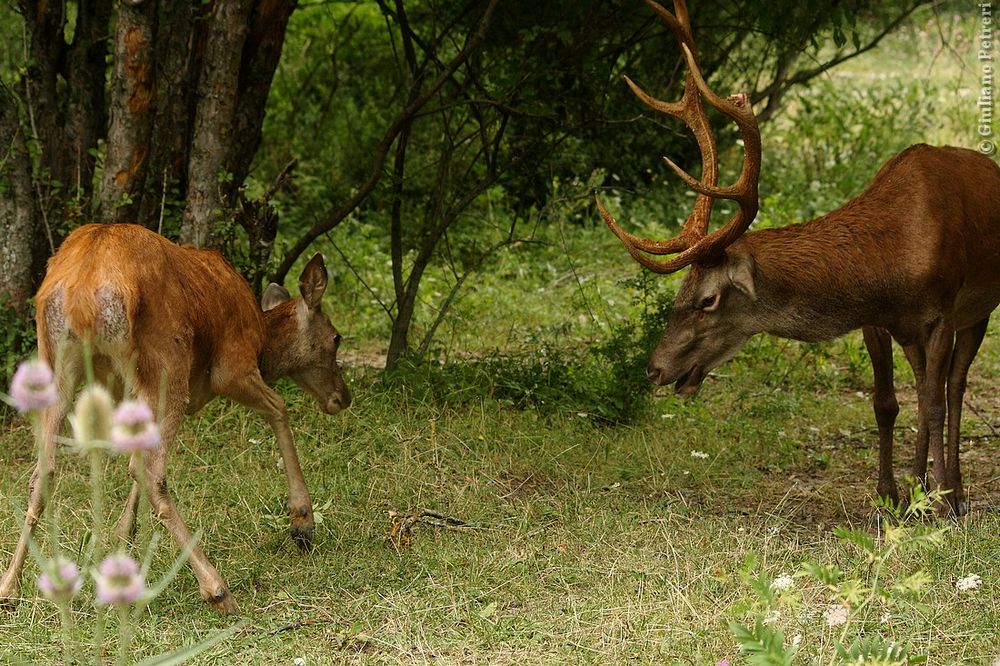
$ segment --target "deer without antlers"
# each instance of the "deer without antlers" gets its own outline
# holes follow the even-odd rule
[[[722,99],[710,90],[699,70],[688,11],[683,0],[675,0],[675,15],[651,0],[646,1],[678,39],[687,67],[684,96],[678,104],[656,100],[627,78],[635,94],[653,110],[682,119],[695,134],[703,163],[702,179],[695,180],[668,159],[668,163],[697,194],[694,209],[678,236],[666,241],[644,239],[623,230],[597,197],[597,205],[604,220],[637,262],[660,274],[691,267],[677,294],[669,321],[648,364],[647,377],[658,385],[673,383],[678,393],[695,394],[708,372],[733,357],[750,337],[761,332],[808,342],[827,340],[861,327],[874,373],[873,405],[879,432],[878,494],[899,501],[892,465],[893,429],[898,410],[893,383],[892,338],[901,344],[917,379],[918,429],[913,475],[926,483],[928,450],[934,456],[930,479],[947,494],[945,511],[967,512],[959,461],[960,420],[967,375],[1000,297],[1000,168],[985,156],[966,149],[915,144],[886,162],[863,192],[837,210],[812,221],[744,234],[757,213],[761,149],[759,130],[746,95]],[[734,186],[719,187],[717,155],[702,98],[737,123],[745,149],[742,172]],[[717,232],[708,232],[712,205],[717,198],[733,199],[740,208]],[[663,261],[648,255],[674,255]],[[943,444],[947,417],[947,456]]]
[[[181,247],[138,225],[88,225],[73,231],[50,261],[36,300],[39,357],[53,367],[61,400],[42,413],[44,467],[50,480],[55,470],[56,439],[70,402],[83,377],[85,348],[89,348],[96,378],[112,377],[149,405],[159,406],[161,381],[166,389],[160,424],[163,446],[144,455],[145,475],[138,474],[136,456],[128,465],[133,478],[142,479],[153,511],[182,549],[193,539],[172,498],[166,482],[166,455],[185,413],[193,413],[219,394],[263,414],[275,433],[287,476],[292,539],[303,549],[310,548],[314,522],[310,497],[298,460],[283,400],[268,384],[286,375],[318,400],[323,411],[332,415],[348,407],[352,399],[335,358],[341,337],[322,310],[321,301],[329,279],[321,255],[315,255],[302,272],[299,297],[293,299],[284,288],[272,283],[265,291],[259,308],[246,281],[215,251]],[[43,511],[45,500],[37,466],[30,487],[25,523],[11,563],[0,582],[0,601],[12,601],[19,591],[21,572],[32,531]],[[237,607],[226,585],[199,545],[188,558],[204,598],[217,610],[232,611]],[[117,530],[124,539],[132,536],[140,488],[135,481]]]

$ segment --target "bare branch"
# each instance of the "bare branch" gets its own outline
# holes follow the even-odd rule
[[[374,150],[375,155],[370,176],[347,201],[330,213],[326,218],[312,227],[293,245],[276,271],[273,279],[277,282],[282,282],[298,258],[316,238],[336,227],[369,196],[381,179],[386,160],[393,144],[406,125],[420,109],[430,101],[458,68],[468,59],[485,38],[494,11],[500,0],[490,0],[475,32],[469,37],[464,46],[448,64],[445,70],[419,95],[414,98],[395,118]]]

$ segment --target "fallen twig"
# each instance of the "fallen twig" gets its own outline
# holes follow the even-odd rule
[[[269,631],[268,634],[272,636],[284,632],[296,630],[306,626],[322,624],[330,624],[332,620],[316,620],[306,619],[304,620],[297,620],[280,626]]]
[[[405,513],[390,509],[388,516],[392,522],[392,527],[387,538],[398,551],[407,548],[412,544],[412,529],[416,524],[421,523],[437,528],[459,530],[470,530],[475,528],[459,518],[442,514],[433,510],[423,509],[413,513]]]

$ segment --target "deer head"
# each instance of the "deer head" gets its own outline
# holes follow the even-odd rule
[[[272,282],[264,291],[261,302],[264,313],[267,337],[261,365],[267,380],[271,381],[285,375],[315,398],[324,412],[333,415],[350,406],[352,398],[350,391],[346,385],[336,358],[341,337],[322,308],[322,297],[329,281],[322,254],[316,253],[304,268],[299,281],[300,296],[293,299],[284,287]]]
[[[684,0],[674,0],[676,16],[652,0],[645,0],[676,36],[688,68],[682,100],[673,104],[653,98],[629,78],[625,78],[632,91],[653,110],[683,120],[696,136],[703,165],[700,182],[665,157],[667,163],[697,195],[693,210],[676,237],[663,241],[641,238],[622,229],[597,196],[596,202],[603,219],[635,260],[656,273],[671,273],[687,266],[692,266],[676,297],[671,317],[647,367],[647,377],[658,385],[674,383],[676,391],[689,394],[697,391],[708,372],[733,357],[754,331],[739,324],[750,320],[750,309],[755,296],[753,259],[746,249],[734,244],[752,223],[757,213],[761,148],[759,130],[747,94],[721,98],[708,88],[700,72],[688,12]],[[718,152],[703,104],[703,99],[738,124],[745,151],[741,174],[732,186],[718,187]],[[739,210],[718,230],[708,233],[712,206],[717,197],[736,201]],[[677,255],[670,259],[658,260],[647,255]]]

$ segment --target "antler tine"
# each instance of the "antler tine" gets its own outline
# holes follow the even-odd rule
[[[634,257],[633,249],[656,255],[673,254],[686,249],[690,244],[690,239],[686,229],[674,238],[664,241],[659,241],[642,238],[622,229],[616,220],[604,206],[599,195],[595,194],[595,199],[599,212],[607,225],[615,235],[619,238]],[[643,260],[639,262],[649,266]]]
[[[734,95],[724,99],[709,88],[702,75],[693,54],[686,45],[682,45],[689,72],[701,95],[711,104],[737,124],[744,144],[744,157],[740,175],[733,185],[726,187],[718,187],[696,181],[668,158],[664,158],[677,174],[696,192],[714,198],[724,198],[736,201],[741,209],[719,230],[704,239],[705,254],[715,252],[729,245],[745,231],[755,219],[759,206],[758,187],[762,156],[759,128],[747,94]]]
[[[637,261],[655,272],[673,272],[690,263],[688,249],[706,236],[714,202],[712,196],[699,193],[692,212],[684,223],[680,234],[672,239],[660,241],[640,237],[623,230],[604,207],[599,197],[595,197],[603,219]],[[703,164],[702,175],[705,186],[714,187],[717,183],[718,173],[717,150],[696,81],[689,66],[685,81],[685,89],[680,102],[666,102],[653,97],[627,76],[625,80],[636,96],[653,110],[680,119],[691,129],[698,143]],[[693,57],[695,45],[685,0],[674,0],[675,15],[653,0],[645,0],[672,32],[682,48]],[[643,255],[638,251],[656,255],[682,253],[671,260],[661,263]],[[696,181],[701,188],[703,183]]]
[[[696,49],[685,0],[674,0],[675,16],[654,0],[644,0],[671,30],[680,44],[687,69],[684,94],[679,102],[671,103],[655,99],[626,76],[626,81],[635,94],[653,110],[682,119],[692,131],[698,143],[703,164],[701,180],[695,179],[668,158],[664,158],[667,163],[697,195],[693,212],[684,223],[681,233],[670,241],[655,241],[638,237],[623,230],[598,200],[598,206],[606,223],[638,262],[658,273],[672,272],[703,258],[717,255],[746,231],[756,216],[758,209],[758,185],[761,162],[761,145],[758,125],[747,95],[734,95],[724,100],[708,87],[697,63]],[[718,161],[717,150],[702,98],[737,124],[744,144],[744,158],[740,175],[733,185],[718,187]],[[740,209],[718,230],[709,234],[708,229],[713,203],[717,197],[736,201]],[[661,255],[679,252],[673,259],[659,262],[641,253]]]
[[[701,244],[697,242],[699,238],[691,238],[688,230],[684,229],[678,236],[668,241],[652,241],[635,236],[621,229],[614,217],[604,207],[599,197],[595,195],[596,202],[603,219],[612,231],[621,241],[631,256],[639,263],[654,272],[666,274],[674,272],[688,265],[701,255]],[[643,252],[651,254],[668,254],[681,253],[669,261],[658,261],[646,256]]]

